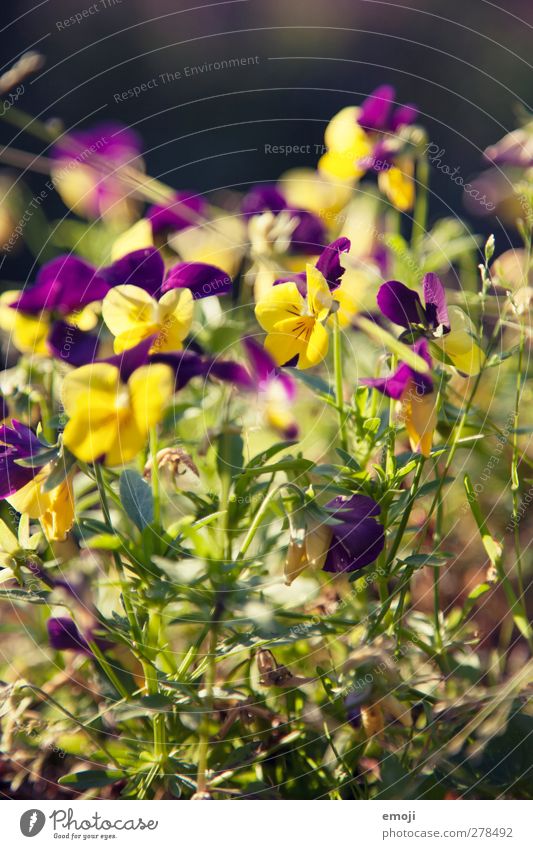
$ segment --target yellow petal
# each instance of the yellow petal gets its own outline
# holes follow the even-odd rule
[[[130,392],[133,415],[140,433],[145,434],[161,420],[166,405],[172,396],[174,389],[174,376],[171,368],[164,364],[152,364],[137,369],[129,379],[128,386]]]
[[[51,499],[49,509],[41,516],[41,523],[46,536],[50,541],[63,541],[72,527],[75,518],[74,501],[70,478],[66,478],[60,485],[51,491]]]
[[[344,182],[352,180],[358,180],[365,173],[364,169],[356,168],[355,159],[351,154],[328,151],[319,159],[318,166],[319,171],[330,179]]]
[[[11,506],[20,513],[27,514],[31,519],[36,519],[43,515],[50,507],[52,500],[52,493],[42,491],[42,486],[46,478],[46,474],[42,469],[32,480],[15,493],[6,499]]]
[[[307,297],[310,310],[312,314],[317,320],[321,321],[325,320],[331,308],[333,300],[327,281],[319,270],[314,265],[308,264],[306,269],[307,291]]]
[[[120,259],[129,253],[138,250],[154,246],[152,227],[151,222],[147,219],[141,219],[117,238],[113,244],[111,255],[112,262]]]
[[[314,320],[311,318],[296,317],[283,320],[277,323],[276,330],[270,332],[265,341],[265,348],[275,361],[277,365],[283,365],[302,353],[304,349],[311,331]]]
[[[89,304],[80,310],[71,314],[65,318],[66,322],[84,331],[90,331],[95,327],[98,321],[98,314],[100,310],[100,305],[97,301]]]
[[[367,155],[371,148],[371,143],[365,131],[357,122],[359,111],[358,107],[345,107],[336,114],[331,120],[326,128],[324,140],[327,148],[332,151],[339,152],[346,152],[350,153],[355,149],[366,150],[363,155]]]
[[[305,303],[294,282],[287,282],[272,287],[255,307],[255,314],[259,323],[266,332],[274,331],[277,323],[288,318],[301,315],[305,307]]]
[[[152,352],[160,352],[178,350],[182,347],[181,343],[186,337],[192,324],[194,304],[193,295],[189,289],[174,289],[164,294],[159,302],[159,331],[158,336],[152,348]]]
[[[388,170],[380,171],[378,175],[378,182],[380,190],[386,195],[394,206],[401,211],[407,211],[413,208],[415,196],[415,186],[411,169],[407,163],[401,169],[397,167],[392,167]]]
[[[142,288],[129,284],[125,284],[111,289],[104,298],[102,306],[102,315],[105,323],[113,335],[117,336],[130,330],[142,324],[154,325],[157,311],[157,302]]]
[[[247,230],[245,225],[237,216],[232,217],[228,215],[214,218],[211,222],[205,225],[189,227],[170,236],[168,240],[170,247],[178,253],[184,262],[202,262],[216,266],[232,277],[236,276],[242,261],[246,249],[247,239]]]
[[[350,325],[354,317],[359,311],[361,307],[362,299],[366,287],[367,281],[363,274],[348,273],[343,278],[342,282],[338,288],[333,292],[333,298],[339,305],[337,312],[340,327],[344,328]],[[328,324],[330,324],[336,319],[333,315],[329,320]]]
[[[326,357],[328,351],[329,339],[327,331],[323,325],[316,320],[313,328],[306,346],[299,358],[298,368],[305,369],[316,365]]]
[[[154,324],[141,324],[133,326],[115,337],[113,346],[115,354],[119,354],[135,346],[143,340],[151,336],[156,336],[160,329],[158,325]]]
[[[79,403],[90,394],[94,404],[95,409],[109,410],[115,408],[117,395],[120,385],[120,379],[119,370],[114,366],[107,363],[93,363],[81,367],[67,374],[63,381],[61,392],[62,401],[65,411],[70,418],[77,412]]]
[[[146,443],[147,435],[145,431],[141,432],[131,410],[128,414],[121,417],[115,432],[115,435],[105,456],[105,464],[108,466],[122,465],[131,461],[142,451]]]
[[[351,198],[352,188],[349,183],[342,181],[329,179],[326,175],[310,168],[295,168],[284,173],[279,181],[286,200],[289,206],[309,210],[327,219],[344,208]]]
[[[480,372],[485,360],[485,356],[483,352],[469,333],[463,329],[453,330],[439,339],[434,339],[433,342],[439,346],[449,358],[453,364],[459,371],[468,376],[475,376]]]
[[[434,392],[423,395],[417,392],[414,384],[409,384],[402,398],[401,407],[401,418],[405,423],[412,450],[420,453],[427,457],[430,455],[435,427],[437,422]]]

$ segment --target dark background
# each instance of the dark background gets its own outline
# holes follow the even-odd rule
[[[208,3],[203,0],[43,0],[2,0],[2,67],[7,68],[22,52],[34,46],[46,55],[46,66],[27,87],[18,107],[47,119],[59,116],[67,127],[86,126],[111,117],[133,126],[143,137],[148,171],[176,187],[212,191],[275,178],[290,166],[317,164],[313,145],[322,143],[325,124],[342,105],[356,104],[377,85],[387,81],[397,86],[399,101],[416,101],[431,139],[446,151],[445,161],[466,179],[482,168],[481,150],[515,126],[517,104],[529,108],[533,6],[532,0],[506,0],[505,5],[478,0],[409,0],[400,3],[372,0],[236,0]],[[461,190],[447,176],[432,170],[432,218],[462,207]],[[185,77],[185,67],[241,57],[258,57],[258,63]],[[34,151],[43,150],[43,144],[2,125],[0,141]],[[312,153],[286,156],[264,153],[266,144],[310,144]],[[139,96],[117,103],[115,95],[155,78],[159,85]],[[63,20],[93,6],[99,8],[79,23],[60,25]],[[23,273],[24,255],[8,259],[7,273]],[[182,72],[180,79],[162,84],[159,74]],[[52,214],[61,215],[65,211],[57,197],[52,202]],[[493,226],[487,221],[475,221],[475,228],[486,233]],[[46,178],[34,176],[29,180],[35,191]]]

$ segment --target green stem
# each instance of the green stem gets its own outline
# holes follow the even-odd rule
[[[333,333],[334,351],[333,349],[336,398],[336,402],[339,420],[339,429],[341,446],[344,451],[348,451],[348,443],[346,421],[346,414],[343,393],[342,347],[342,338],[338,314],[338,311],[334,315],[334,326]]]
[[[152,461],[151,472],[151,478],[154,512],[154,524],[158,529],[161,524],[160,480],[157,458],[158,448],[158,439],[156,426],[150,430],[150,452]]]
[[[252,522],[236,557],[236,562],[242,561],[259,527],[264,516],[268,510],[273,499],[284,489],[290,489],[295,491],[300,499],[302,506],[304,502],[303,494],[298,486],[289,482],[285,482],[272,490],[263,501]]]
[[[418,251],[427,229],[428,200],[429,192],[429,178],[430,170],[427,155],[424,153],[418,158],[416,176],[417,182],[415,206],[413,216],[412,236],[411,241],[413,250]]]
[[[220,605],[215,605],[211,626],[208,653],[208,660],[205,678],[205,710],[200,729],[197,776],[197,795],[207,794],[207,769],[211,716],[213,711],[214,695],[214,689],[216,677],[216,650],[218,638],[219,618],[221,611]]]

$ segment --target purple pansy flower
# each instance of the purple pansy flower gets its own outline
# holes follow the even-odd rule
[[[297,438],[299,431],[298,425],[291,410],[291,406],[296,396],[296,388],[295,383],[291,376],[278,367],[264,347],[249,337],[242,342],[246,352],[250,374],[250,390],[257,392],[259,404],[264,407],[264,417],[267,423],[281,434],[284,439],[292,440]]]
[[[216,358],[202,356],[192,351],[179,351],[167,353],[156,353],[149,357],[150,362],[166,363],[174,370],[176,391],[182,389],[193,377],[215,378],[243,389],[249,388],[250,382],[250,377],[245,368],[238,363],[228,360],[220,360]]]
[[[95,218],[105,215],[120,212],[120,205],[122,201],[129,203],[129,189],[122,180],[120,172],[126,166],[137,166],[141,151],[141,142],[139,136],[126,126],[113,122],[108,122],[91,128],[87,130],[73,131],[64,136],[54,144],[51,154],[54,163],[52,171],[55,186],[67,204],[89,217]],[[79,169],[90,179],[80,183],[78,177]]]
[[[526,126],[518,128],[506,135],[497,143],[486,148],[484,152],[485,159],[495,165],[503,166],[507,165],[512,167],[529,168],[533,166],[533,122],[530,121]]]
[[[390,398],[400,401],[402,410],[402,419],[405,424],[412,450],[420,453],[427,457],[430,456],[434,432],[437,424],[434,387],[433,379],[430,372],[426,373],[418,372],[406,363],[401,362],[394,373],[383,378],[363,379],[362,383],[373,388]],[[412,351],[424,359],[431,370],[432,362],[429,350],[428,341],[424,338],[419,338],[412,347]]]
[[[341,284],[341,279],[345,272],[345,268],[340,263],[341,254],[350,251],[351,243],[347,237],[340,237],[322,249],[322,251],[317,260],[315,266],[322,274],[326,280],[331,292],[335,291]],[[306,271],[280,277],[273,283],[276,285],[287,282],[295,282],[302,296],[305,297],[307,293]]]
[[[418,293],[398,281],[389,281],[381,286],[377,296],[377,302],[381,311],[390,321],[403,327],[408,328],[412,325],[424,324],[433,330],[442,328],[442,332],[449,332],[450,324],[444,288],[438,276],[433,273],[427,273],[423,279],[423,290],[425,306],[423,306]]]
[[[113,645],[107,640],[95,636],[94,630],[98,627],[98,623],[95,621],[93,626],[86,630],[84,634],[81,633],[76,624],[70,617],[62,616],[64,617],[52,617],[47,620],[47,628],[50,646],[57,651],[72,651],[84,654],[92,657],[93,653],[90,648],[89,642],[94,642],[102,651]]]
[[[64,316],[81,309],[91,303],[103,299],[109,288],[104,275],[87,262],[71,255],[63,255],[47,263],[39,270],[34,284],[23,291],[19,298],[9,306],[15,309],[33,315],[49,312]]]
[[[424,332],[436,347],[440,348],[449,362],[455,366],[457,370],[468,376],[476,376],[483,366],[486,356],[475,340],[473,326],[464,312],[457,307],[448,308],[444,288],[437,274],[429,273],[423,277],[424,306],[417,292],[398,281],[389,281],[380,287],[377,298],[378,305],[383,315],[394,323],[406,328]],[[453,327],[449,316],[453,310]]]
[[[198,217],[206,217],[207,205],[202,197],[185,192],[179,192],[175,194],[175,199],[164,204],[153,205],[148,210],[146,216],[151,222],[153,236],[172,232],[177,232],[195,224]]]
[[[165,273],[165,265],[159,250],[150,247],[134,251],[124,256],[102,271],[105,280],[113,287],[124,284],[134,285],[144,289],[153,297],[158,297],[171,289],[180,288],[189,288],[195,300],[215,295],[220,296],[231,292],[232,286],[231,277],[221,269],[209,264],[197,262],[179,262]]]
[[[362,102],[358,116],[358,123],[364,129],[371,132],[390,133],[395,133],[404,126],[410,126],[416,121],[418,114],[418,109],[415,105],[410,103],[394,107],[396,92],[392,85],[382,85],[377,88]]]
[[[13,418],[11,426],[0,425],[0,499],[6,499],[21,489],[33,479],[45,464],[28,467],[19,465],[16,460],[27,460],[37,456],[43,452],[44,446],[30,428]]]
[[[69,650],[92,656],[87,640],[83,637],[74,621],[68,617],[54,617],[47,620],[47,628],[50,646],[57,651],[62,651]]]
[[[283,211],[288,212],[293,216],[298,219],[298,223],[292,232],[290,244],[291,253],[315,254],[319,252],[324,244],[326,236],[325,226],[318,216],[307,210],[289,206],[282,193],[272,185],[259,185],[251,190],[245,197],[242,204],[242,213],[247,218],[269,211],[276,215]]]
[[[434,385],[431,373],[420,373],[405,363],[401,362],[394,374],[379,378],[370,378],[361,380],[362,383],[376,389],[388,397],[399,401],[410,386],[414,386],[418,395],[423,396],[433,393]],[[413,351],[424,359],[431,368],[432,364],[428,343],[425,338],[420,338],[412,347]]]
[[[323,567],[326,572],[340,573],[353,572],[375,561],[383,549],[385,543],[384,528],[377,520],[382,508],[371,497],[356,493],[349,498],[338,496],[326,505],[327,510],[335,520],[335,524],[331,526],[331,539]]]

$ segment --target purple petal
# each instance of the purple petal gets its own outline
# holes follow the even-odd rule
[[[70,650],[87,654],[91,654],[86,640],[80,633],[74,621],[67,617],[57,617],[48,619],[47,626],[49,641],[52,648],[59,651]]]
[[[395,373],[386,377],[362,379],[360,382],[364,385],[374,388],[391,399],[399,400],[412,378],[412,370],[405,364],[401,364]]]
[[[154,354],[150,358],[150,362],[165,363],[173,368],[175,375],[175,391],[181,390],[194,377],[201,376],[205,378],[214,377],[244,389],[251,389],[251,377],[243,366],[232,361],[218,360],[211,358],[206,358],[190,351],[177,351],[179,352],[161,353]]]
[[[296,388],[295,383],[290,375],[278,368],[276,364],[263,346],[251,338],[245,338],[243,342],[252,373],[254,387],[260,391],[266,389],[270,381],[278,381],[283,388],[285,394],[288,400],[293,400],[296,395]]]
[[[17,454],[17,456],[26,458],[38,454],[42,451],[43,446],[33,431],[27,426],[17,420],[13,419],[10,426],[4,425],[0,425],[0,444],[0,451],[4,450],[4,446],[13,449]]]
[[[300,294],[305,298],[307,295],[307,287],[306,272],[296,272],[291,275],[287,275],[282,277],[275,280],[273,286],[288,282],[294,282],[296,285]]]
[[[433,391],[433,381],[431,373],[423,374],[414,370],[405,363],[400,363],[395,373],[386,377],[374,379],[370,378],[361,380],[362,384],[372,387],[388,397],[399,400],[411,381],[418,392],[422,395],[428,394]],[[422,336],[412,347],[413,351],[423,358],[431,369],[432,363],[427,340]]]
[[[177,264],[170,270],[162,287],[163,293],[176,288],[189,288],[195,300],[211,296],[221,296],[232,291],[232,281],[228,274],[218,267],[203,263],[189,263],[183,262]]]
[[[418,391],[421,395],[425,395],[431,393],[434,388],[433,379],[430,372],[424,374],[411,369],[413,381]],[[431,370],[433,364],[429,349],[429,344],[426,338],[422,337],[414,343],[412,347],[413,351],[425,360]]]
[[[78,367],[93,362],[97,354],[99,340],[96,335],[88,333],[73,325],[61,320],[57,320],[53,324],[47,340],[47,344],[52,356],[73,366]]]
[[[119,354],[110,357],[100,361],[110,364],[118,368],[120,373],[120,378],[123,383],[127,382],[135,370],[149,362],[149,352],[156,339],[156,335],[153,335],[143,340],[135,346],[125,350]]]
[[[364,129],[375,131],[381,131],[387,129],[393,100],[395,97],[395,88],[389,85],[382,85],[374,90],[361,104],[358,122]]]
[[[102,270],[101,274],[107,282],[110,287],[126,284],[134,285],[144,289],[152,296],[160,295],[164,276],[164,262],[158,250],[151,247],[129,253],[106,268]]]
[[[416,120],[419,113],[418,107],[411,103],[400,106],[394,110],[390,124],[390,128],[392,132],[395,132],[404,126],[411,126]]]
[[[340,265],[340,258],[341,254],[349,251],[351,246],[350,240],[345,237],[341,237],[325,247],[318,259],[316,263],[316,267],[322,274],[327,281],[331,289],[336,288],[340,283],[340,279],[346,270]]]
[[[287,208],[287,204],[283,195],[278,189],[273,186],[264,184],[254,187],[244,198],[242,203],[241,210],[244,216],[248,217],[270,211],[277,214]]]
[[[129,128],[117,122],[106,122],[85,130],[76,131],[66,134],[54,144],[51,153],[53,159],[69,159],[90,164],[92,157],[103,157],[113,165],[123,163],[140,154],[142,146],[141,140],[138,134]]]
[[[15,493],[32,480],[40,469],[36,468],[25,468],[16,463],[17,455],[11,451],[2,451],[0,447],[0,499],[4,499]]]
[[[300,253],[313,255],[322,250],[326,237],[326,230],[323,221],[315,214],[305,210],[295,208],[290,210],[292,215],[298,219],[298,223],[293,231],[291,238],[291,252],[296,253]]]
[[[412,324],[419,324],[424,313],[418,293],[398,281],[392,280],[382,285],[378,291],[377,300],[378,307],[387,318],[394,323],[407,328]]]
[[[185,192],[178,192],[175,200],[163,205],[155,205],[148,208],[147,217],[151,222],[153,235],[156,235],[170,231],[176,232],[195,224],[198,216],[205,216],[206,210],[206,202],[199,196],[189,194]]]
[[[352,529],[340,539],[334,535],[325,562],[323,570],[327,572],[341,573],[355,571],[375,561],[384,547],[384,529],[375,519],[363,519]]]
[[[23,292],[19,299],[10,306],[31,314],[40,313],[44,310],[49,311],[57,311],[64,316],[93,302],[102,299],[110,288],[102,273],[97,272],[89,263],[74,256],[65,255],[48,262],[39,271],[34,285]]]
[[[423,279],[423,291],[425,303],[426,315],[431,326],[435,328],[442,325],[449,330],[449,317],[447,307],[445,290],[438,276],[434,273],[427,273]]]
[[[381,511],[380,506],[372,497],[357,493],[347,499],[341,496],[334,498],[326,505],[326,509],[334,515],[335,519],[344,522],[348,522],[355,523],[362,518],[378,516]]]

